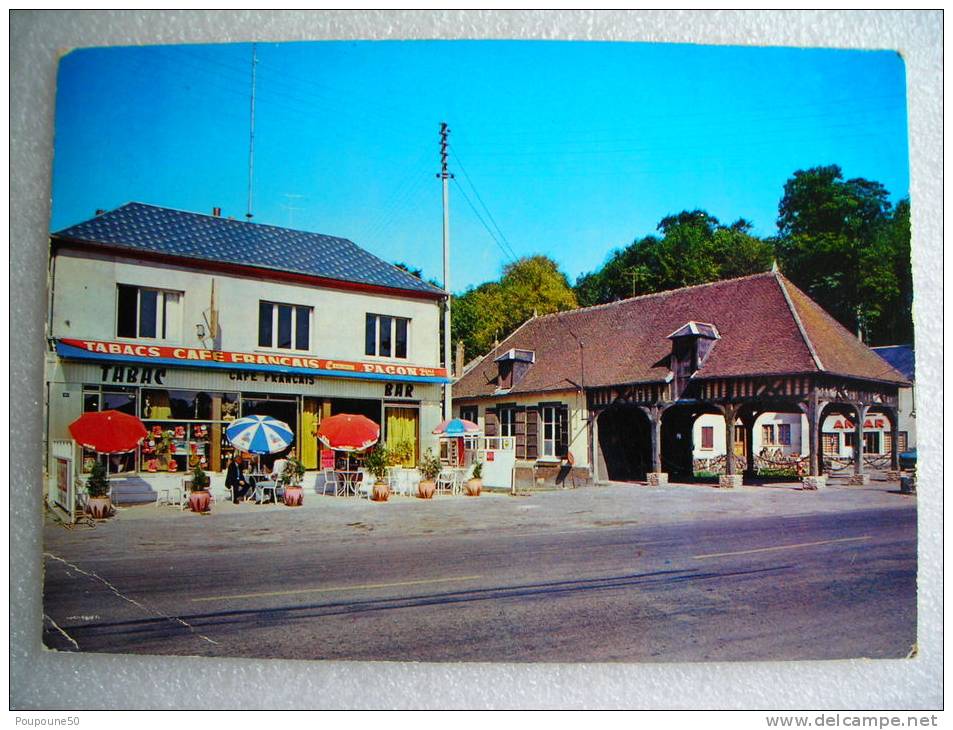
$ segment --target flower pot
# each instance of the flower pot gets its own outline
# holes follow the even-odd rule
[[[209,511],[211,498],[210,493],[206,490],[200,490],[196,491],[192,491],[189,496],[189,507],[193,512],[204,513]]]
[[[389,497],[389,488],[384,482],[377,482],[373,485],[372,492],[372,500],[379,502],[387,501]]]
[[[464,489],[466,496],[479,497],[482,490],[482,479],[470,479],[465,482]]]
[[[107,495],[103,497],[89,497],[87,503],[87,511],[94,519],[105,519],[111,516],[113,512],[113,507],[110,499]]]
[[[303,491],[302,486],[287,486],[285,487],[283,500],[285,505],[290,507],[301,506],[303,503]]]
[[[427,480],[421,480],[418,485],[418,497],[424,499],[431,499],[434,495],[436,486],[434,481]]]

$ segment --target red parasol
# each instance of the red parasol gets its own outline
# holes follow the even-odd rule
[[[107,410],[99,412],[88,412],[69,425],[69,430],[74,440],[83,446],[104,454],[121,453],[133,450],[147,435],[146,428],[139,418],[114,410]]]
[[[366,416],[350,414],[338,414],[321,420],[316,436],[324,445],[333,450],[354,452],[365,450],[379,441],[380,433],[380,427]]]

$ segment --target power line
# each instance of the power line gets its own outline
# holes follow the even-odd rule
[[[496,222],[492,214],[480,195],[476,187],[468,173],[456,148],[450,145],[450,147],[454,154],[455,159],[476,196],[509,252],[510,255],[514,260],[518,258],[508,240]]]
[[[462,185],[455,179],[453,181],[457,188],[461,193],[469,206],[493,240],[504,254],[508,258],[515,262],[516,258],[512,253],[506,249],[503,243],[499,240],[494,232],[487,224],[479,212],[473,204]]]

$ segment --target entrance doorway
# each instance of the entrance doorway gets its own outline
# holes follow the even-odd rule
[[[608,479],[614,481],[640,481],[646,479],[646,474],[651,468],[651,435],[648,417],[639,408],[632,406],[614,406],[601,413],[598,417],[599,448],[605,465],[605,473]]]
[[[668,472],[670,481],[675,482],[693,481],[694,475],[694,466],[693,425],[698,414],[689,407],[683,406],[673,406],[666,410],[662,417],[661,436],[661,449],[662,471]]]
[[[409,445],[400,466],[410,468],[416,466],[419,450],[418,446],[419,412],[417,408],[385,406],[385,420],[384,439],[388,449],[392,449],[400,445]]]

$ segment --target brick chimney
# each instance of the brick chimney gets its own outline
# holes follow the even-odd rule
[[[455,376],[459,378],[463,375],[465,347],[463,341],[458,341],[456,346],[455,361],[454,370],[455,368]]]
[[[215,217],[221,217],[221,212],[222,212],[220,207],[213,207],[212,212],[212,216]]]

